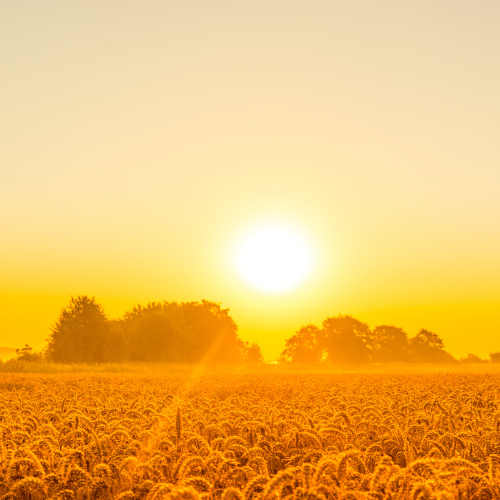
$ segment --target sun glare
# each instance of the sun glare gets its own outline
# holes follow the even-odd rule
[[[296,229],[284,224],[268,224],[253,229],[242,238],[236,252],[235,267],[240,277],[251,287],[265,293],[274,294],[287,292],[301,285],[311,273],[313,266],[313,255],[312,250],[305,237]]]

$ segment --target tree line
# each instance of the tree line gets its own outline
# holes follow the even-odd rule
[[[53,326],[43,354],[37,354],[28,346],[18,352],[18,358],[28,360],[38,356],[55,363],[156,362],[223,364],[258,363],[264,361],[259,345],[242,341],[238,335],[236,324],[229,314],[229,309],[222,309],[220,304],[204,300],[200,302],[151,302],[145,306],[137,305],[125,313],[123,317],[117,320],[110,319],[94,297],[78,296],[72,297],[68,306],[63,309],[58,320]]]
[[[17,361],[47,361],[57,363],[85,363],[166,362],[188,364],[259,364],[265,362],[260,347],[257,343],[244,342],[238,335],[238,327],[229,314],[229,309],[222,309],[220,304],[204,300],[200,302],[150,302],[146,306],[136,305],[119,319],[110,319],[95,298],[84,295],[71,298],[70,303],[62,311],[50,334],[44,352],[35,352],[28,345],[17,351]],[[357,365],[367,363],[453,363],[459,362],[478,363],[488,362],[473,354],[458,360],[445,350],[443,340],[435,333],[422,328],[414,337],[410,337],[401,328],[388,325],[377,326],[372,331],[368,325],[348,315],[325,318],[321,327],[310,324],[302,327],[287,339],[279,359],[281,363],[312,365]],[[500,363],[500,352],[490,354],[491,362]]]
[[[285,347],[280,356],[280,361],[310,365],[328,364],[337,365],[341,364],[388,363],[400,362],[405,363],[455,363],[459,361],[467,363],[480,363],[489,362],[473,354],[458,360],[445,350],[443,340],[435,333],[422,328],[414,337],[410,337],[401,328],[388,325],[377,326],[372,331],[368,325],[348,315],[339,316],[326,318],[320,327],[311,324],[301,327],[296,333],[286,340]],[[500,352],[490,354],[491,362],[500,363]]]

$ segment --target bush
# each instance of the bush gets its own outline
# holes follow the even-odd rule
[[[37,352],[32,349],[27,343],[24,348],[16,349],[16,356],[15,361],[20,362],[28,362],[32,363],[34,362],[38,363],[46,361],[42,352]]]

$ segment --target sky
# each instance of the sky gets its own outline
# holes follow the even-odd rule
[[[73,295],[94,295],[111,317],[118,318],[133,306],[159,300],[186,301],[212,300],[229,309],[243,339],[260,343],[267,360],[276,359],[288,338],[304,324],[320,324],[327,317],[346,313],[374,327],[383,324],[400,326],[412,337],[423,327],[440,334],[449,352],[459,357],[471,352],[485,357],[500,350],[500,69],[500,3],[441,0],[412,2],[266,1],[101,2],[5,1],[0,8],[0,346],[42,348],[59,314]],[[273,221],[296,227],[315,254],[314,270],[299,287],[272,296],[248,286],[234,270],[234,248],[248,229]]]

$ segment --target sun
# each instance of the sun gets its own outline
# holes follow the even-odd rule
[[[270,223],[255,227],[246,233],[239,243],[237,248],[234,262],[237,273],[248,285],[259,291],[270,294],[276,294],[288,292],[303,284],[312,272],[314,263],[313,252],[307,238],[299,229],[284,223]]]

